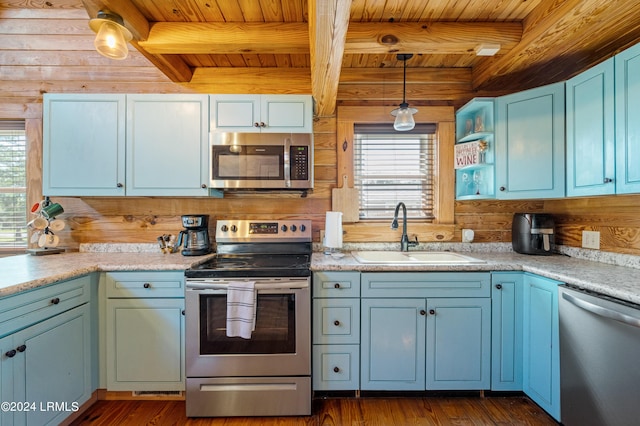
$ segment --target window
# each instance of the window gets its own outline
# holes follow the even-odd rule
[[[0,120],[0,250],[9,250],[27,247],[27,233],[26,216],[27,212],[26,201],[26,142],[24,121],[16,121]]]
[[[408,217],[429,220],[434,219],[434,184],[436,139],[435,134],[436,127],[432,124],[419,124],[411,132],[397,132],[389,125],[365,124],[355,124],[354,129],[354,181],[360,195],[360,219],[392,219],[398,201],[406,204]]]

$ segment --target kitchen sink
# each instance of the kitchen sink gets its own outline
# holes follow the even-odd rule
[[[425,251],[407,252],[385,251],[355,251],[351,253],[359,263],[368,264],[466,264],[483,264],[485,261],[464,255],[452,252],[437,252]]]

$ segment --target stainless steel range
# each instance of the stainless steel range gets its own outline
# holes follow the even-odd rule
[[[225,220],[216,223],[217,255],[210,261],[186,271],[186,408],[188,417],[311,415],[311,320],[310,293],[311,221],[305,220],[269,221]],[[235,333],[237,327],[244,328],[241,334]]]

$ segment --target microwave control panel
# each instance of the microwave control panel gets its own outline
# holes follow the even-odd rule
[[[291,167],[290,172],[291,180],[309,180],[309,146],[290,146],[290,165]]]

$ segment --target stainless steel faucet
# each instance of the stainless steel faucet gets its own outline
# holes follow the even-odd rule
[[[398,218],[399,208],[402,207],[403,213],[403,227],[401,239],[401,252],[408,252],[409,247],[418,246],[418,242],[417,235],[415,241],[409,241],[407,233],[407,212],[405,204],[403,202],[399,202],[395,209],[394,216],[393,220],[391,224],[391,229],[398,230]]]

